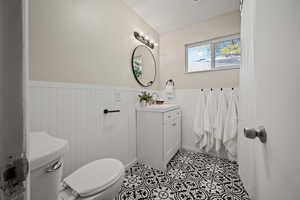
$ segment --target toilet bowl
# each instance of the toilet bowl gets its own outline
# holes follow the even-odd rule
[[[124,177],[125,169],[124,165],[118,160],[108,158],[94,161],[83,166],[61,181],[63,166],[63,154],[68,150],[68,142],[65,140],[53,137],[45,132],[35,132],[29,134],[29,152],[30,172],[31,200],[109,200],[113,200],[120,190]]]

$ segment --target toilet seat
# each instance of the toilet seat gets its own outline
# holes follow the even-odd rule
[[[67,177],[63,180],[63,184],[72,189],[79,196],[83,198],[92,196],[105,190],[119,180],[124,173],[124,165],[120,161],[113,159],[100,159],[102,160],[97,160],[90,163],[80,168]]]

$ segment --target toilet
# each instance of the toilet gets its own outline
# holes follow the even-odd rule
[[[84,165],[62,180],[63,160],[63,155],[68,149],[68,141],[51,136],[45,132],[33,132],[29,134],[29,151],[30,173],[31,195],[31,200],[109,200],[113,200],[120,190],[124,178],[125,170],[124,165],[118,160],[109,158],[97,160]]]
[[[120,161],[113,159],[103,159],[94,161],[80,168],[73,173],[69,176],[64,179],[62,183],[62,189],[59,193],[59,200],[71,200],[75,199],[86,200],[112,200],[117,194],[122,184],[124,176],[124,165]]]

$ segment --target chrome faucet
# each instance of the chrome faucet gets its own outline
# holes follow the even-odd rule
[[[153,92],[152,94],[152,98],[154,101],[158,99],[159,98],[159,94],[157,92]],[[154,96],[155,96],[155,97],[154,98]]]

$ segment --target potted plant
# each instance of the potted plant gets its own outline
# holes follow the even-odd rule
[[[146,92],[147,91],[142,91],[140,95],[138,95],[140,104],[141,106],[145,106],[151,103],[152,102],[152,98],[151,94]]]

